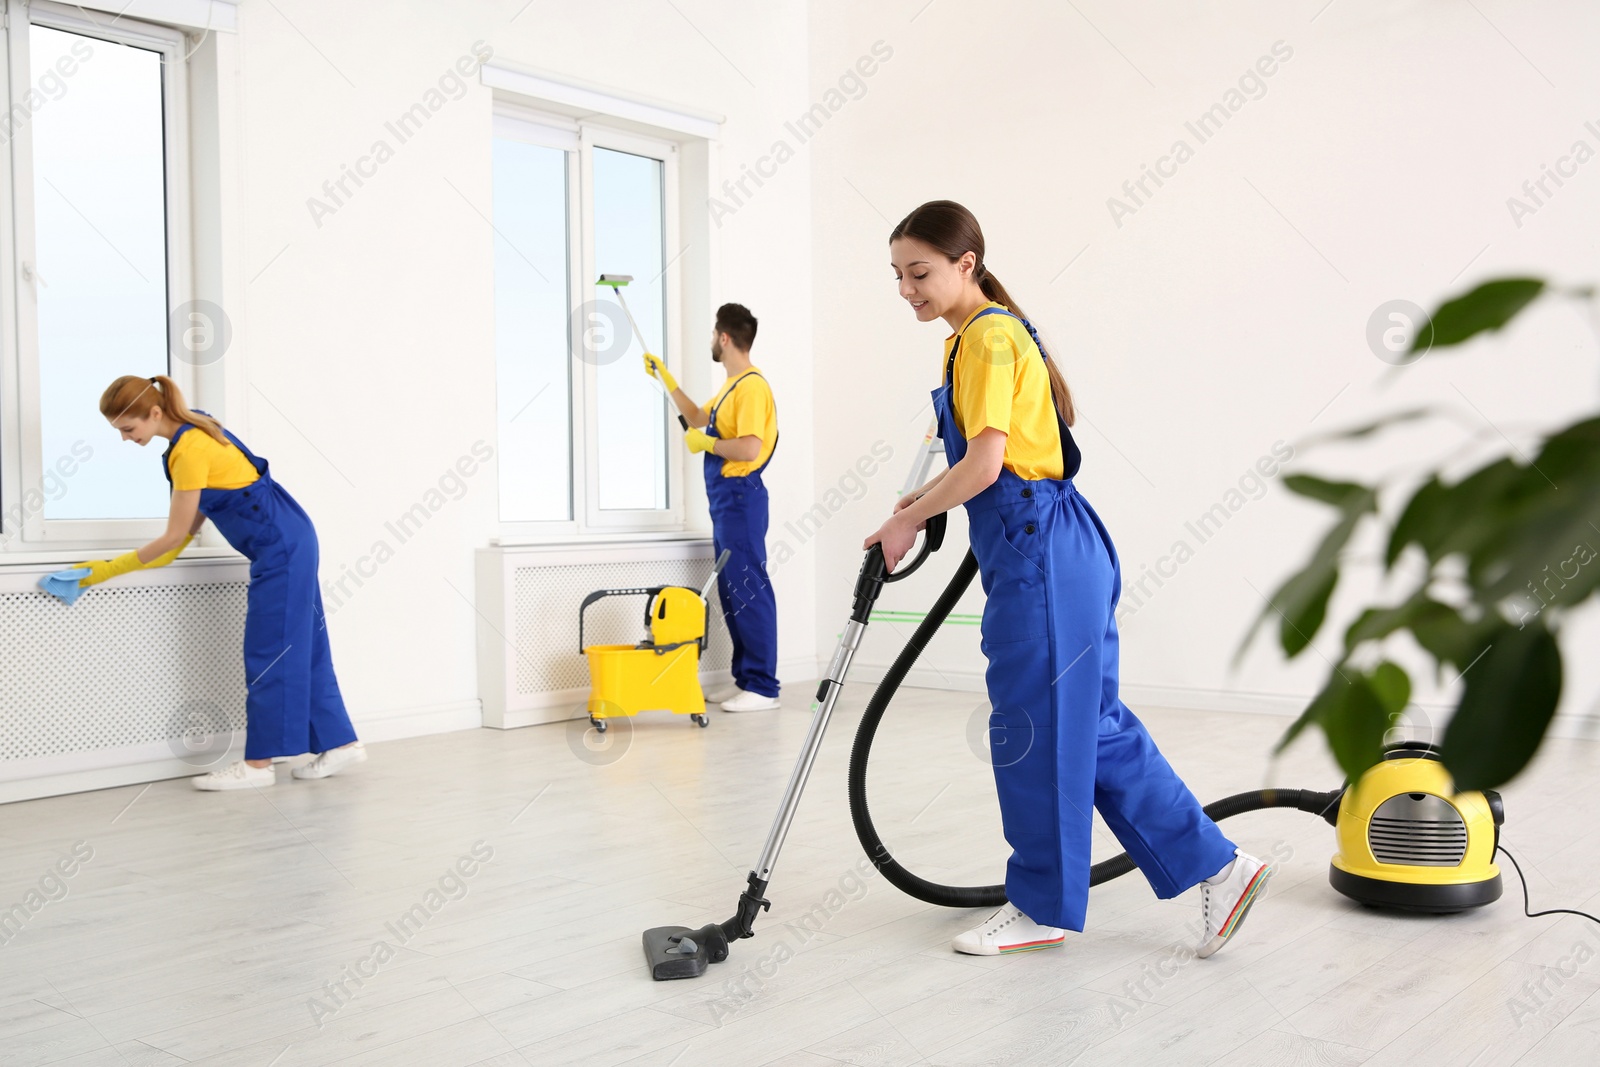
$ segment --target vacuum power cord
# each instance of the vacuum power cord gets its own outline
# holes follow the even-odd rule
[[[1524,914],[1529,918],[1560,914],[1567,914],[1582,917],[1600,925],[1600,919],[1584,911],[1561,908],[1547,909],[1532,913],[1528,888],[1525,877],[1515,857],[1502,845],[1496,844],[1496,851],[1505,855],[1511,862],[1521,882],[1524,899]]]

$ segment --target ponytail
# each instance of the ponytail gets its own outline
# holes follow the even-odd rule
[[[1054,405],[1064,424],[1071,428],[1075,421],[1075,410],[1070,391],[1056,361],[1047,355],[1037,333],[1021,308],[984,264],[984,238],[975,216],[961,204],[946,199],[925,203],[913,210],[891,231],[890,242],[906,237],[920,241],[955,262],[970,250],[975,257],[974,277],[985,297],[1002,305],[1027,324],[1029,332],[1043,355]]]
[[[102,415],[110,421],[128,417],[143,419],[158,405],[165,416],[183,424],[191,424],[221,443],[229,443],[220,423],[212,417],[191,411],[177,383],[167,375],[157,375],[147,378],[125,375],[116,379],[103,393],[99,405]]]

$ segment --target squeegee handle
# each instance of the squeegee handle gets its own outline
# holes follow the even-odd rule
[[[628,307],[619,287],[613,286],[612,290],[624,312],[634,336],[638,341],[643,351],[649,353],[650,349]],[[690,428],[687,419],[679,412],[677,418],[681,428],[686,431]],[[659,379],[656,378],[668,400],[672,399],[670,393]]]

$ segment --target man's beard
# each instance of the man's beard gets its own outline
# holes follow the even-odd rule
[[[723,350],[719,342],[713,342],[711,349],[711,353],[712,359],[716,362],[722,362]]]

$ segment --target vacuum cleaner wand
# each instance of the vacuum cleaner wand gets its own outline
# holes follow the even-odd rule
[[[622,289],[633,280],[633,276],[625,274],[601,274],[596,284],[612,288],[629,322],[634,335],[646,353],[650,350],[622,295]],[[677,417],[681,427],[687,431],[688,421],[680,412]],[[662,386],[663,392],[671,402],[671,397],[662,383],[652,375],[652,379]]]
[[[893,573],[889,572],[880,546],[874,545],[866,554],[855,588],[853,609],[831,662],[818,689],[813,718],[778,811],[757,863],[750,873],[732,918],[695,929],[680,926],[651,928],[643,933],[643,947],[655,980],[698,977],[711,964],[727,959],[729,942],[753,936],[753,925],[760,912],[771,908],[764,895],[853,658],[866,627],[873,606],[886,583],[901,580],[916,571],[933,551],[942,545],[947,516],[941,514],[928,519],[920,551]]]

